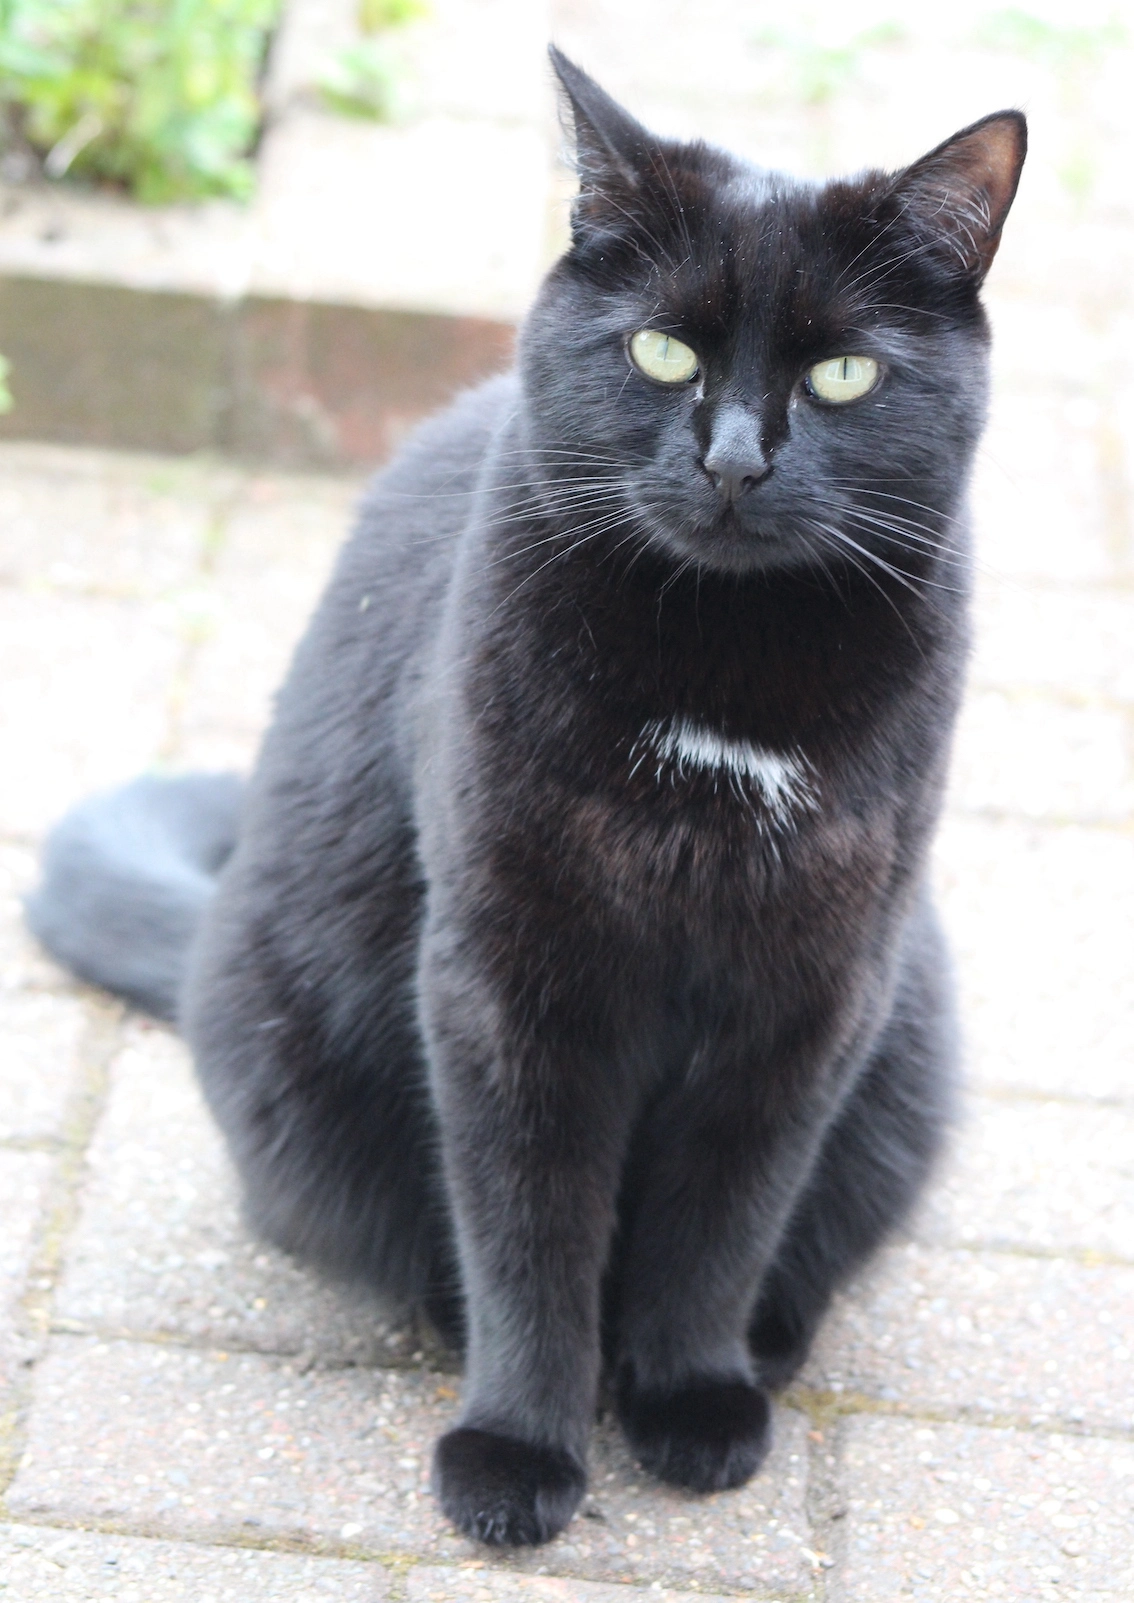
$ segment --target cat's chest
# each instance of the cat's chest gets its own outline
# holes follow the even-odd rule
[[[748,813],[751,824],[767,834],[791,833],[802,815],[815,811],[818,801],[816,766],[799,745],[784,746],[726,735],[708,722],[686,716],[646,720],[629,747],[629,779],[631,783],[641,771],[658,789],[667,786],[675,794],[682,790],[726,796]]]
[[[810,917],[840,909],[846,918],[859,919],[890,879],[899,846],[901,809],[891,787],[823,749],[736,736],[685,715],[649,721],[615,744],[601,785],[594,786],[562,769],[550,808],[556,815],[557,875],[577,883],[592,907],[662,928],[697,930],[699,940],[711,940],[715,929],[726,943],[756,920],[805,928]]]

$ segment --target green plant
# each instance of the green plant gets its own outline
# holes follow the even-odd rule
[[[48,177],[69,172],[124,185],[144,202],[162,202],[216,195],[247,196],[253,181],[247,155],[254,144],[260,121],[258,82],[267,42],[282,0],[0,0],[0,98],[25,139],[44,156]]]
[[[823,105],[858,79],[866,52],[904,42],[905,32],[897,22],[882,22],[876,26],[857,33],[836,45],[823,44],[807,34],[786,32],[776,28],[764,30],[753,37],[752,43],[758,47],[778,50],[784,53],[792,67],[795,93],[806,105]]]
[[[1108,49],[1126,43],[1126,31],[1116,18],[1100,26],[1058,26],[1018,8],[1006,8],[990,15],[977,31],[976,42],[991,48],[1003,50],[1044,64],[1063,72],[1094,63]]]
[[[4,414],[12,410],[14,403],[7,381],[10,370],[10,363],[0,354],[0,414]]]
[[[318,82],[321,96],[329,108],[341,114],[381,121],[392,120],[401,111],[400,91],[404,82],[404,65],[385,37],[391,31],[428,14],[426,0],[357,0],[356,19],[361,38],[338,52]]]

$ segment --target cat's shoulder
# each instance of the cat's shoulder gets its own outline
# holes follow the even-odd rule
[[[392,459],[372,477],[363,500],[363,513],[371,504],[382,503],[391,497],[429,490],[440,492],[447,486],[460,486],[476,475],[491,440],[521,402],[518,374],[511,371],[494,376],[457,396],[448,407],[418,424],[400,445]]]

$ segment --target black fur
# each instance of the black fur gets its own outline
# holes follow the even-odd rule
[[[234,775],[145,776],[116,791],[92,796],[76,807],[52,832],[43,854],[41,886],[24,901],[28,925],[45,946],[84,979],[112,989],[155,1017],[174,1020],[190,944],[220,871],[236,843],[242,785]]]
[[[578,1502],[603,1356],[632,1446],[656,1474],[697,1490],[736,1485],[755,1471],[768,1445],[767,1387],[784,1385],[801,1362],[832,1291],[906,1211],[925,1177],[948,1111],[953,1055],[947,964],[923,881],[966,655],[967,473],[984,418],[987,332],[978,297],[1023,161],[1024,120],[1009,111],[974,125],[904,172],[814,186],[756,169],[709,147],[656,141],[563,57],[555,58],[574,116],[582,178],[571,250],[549,274],[521,337],[518,371],[469,395],[422,431],[375,484],[292,668],[247,796],[238,842],[194,941],[180,1018],[263,1233],[300,1256],[424,1305],[468,1359],[460,1422],[438,1447],[434,1485],[457,1525],[487,1542],[541,1542],[563,1527]],[[698,353],[699,376],[679,387],[650,382],[628,361],[627,339],[642,327],[668,331]],[[849,406],[824,405],[806,387],[812,365],[851,352],[882,364],[878,387]],[[152,1003],[169,990],[121,978],[67,934],[59,886],[41,896],[37,928],[72,964]],[[792,771],[786,803],[773,776],[779,761]]]

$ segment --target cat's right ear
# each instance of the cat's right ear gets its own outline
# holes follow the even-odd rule
[[[1017,189],[1027,147],[1027,124],[1022,112],[1011,110],[991,114],[951,137],[899,176],[886,200],[901,207],[926,244],[949,267],[960,270],[980,283],[989,269],[1000,242],[1001,231]]]
[[[651,164],[651,153],[656,143],[650,133],[553,44],[548,52],[563,91],[565,109],[570,115],[580,188],[571,214],[576,235],[598,228],[624,226],[641,192],[643,178]]]

